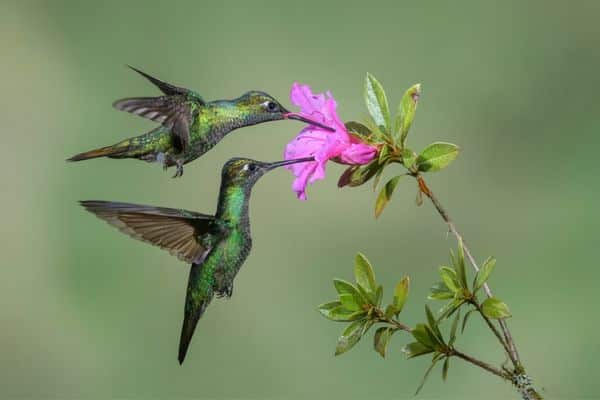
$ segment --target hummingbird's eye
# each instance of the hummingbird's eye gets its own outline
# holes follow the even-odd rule
[[[249,164],[245,164],[243,168],[244,171],[248,171],[251,172],[255,171],[257,167],[256,164],[250,163]]]
[[[266,106],[269,111],[273,112],[278,110],[278,106],[275,102],[269,101]]]

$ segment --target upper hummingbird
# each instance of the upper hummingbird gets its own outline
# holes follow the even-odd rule
[[[300,162],[313,161],[313,157],[268,163],[242,158],[231,158],[223,167],[217,208],[215,216],[185,210],[105,201],[82,201],[81,204],[88,210],[130,236],[139,240],[161,247],[185,262],[192,264],[189,276],[180,342],[178,359],[180,364],[184,361],[188,347],[198,321],[215,294],[228,297],[232,295],[234,278],[251,250],[252,243],[248,208],[252,188],[259,178],[269,171],[277,167]]]
[[[143,97],[127,98],[116,101],[113,105],[117,109],[135,114],[159,122],[160,126],[142,135],[124,140],[113,145],[92,150],[72,156],[68,161],[77,161],[100,157],[119,158],[133,158],[148,161],[159,161],[165,169],[171,166],[176,166],[177,170],[174,177],[182,176],[183,172],[183,165],[194,160],[211,149],[226,135],[235,129],[260,123],[285,119],[295,119],[333,131],[333,129],[289,111],[270,95],[260,91],[250,91],[237,98],[230,100],[205,101],[197,92],[162,81],[135,68],[130,67],[159,88],[164,95],[157,97]]]

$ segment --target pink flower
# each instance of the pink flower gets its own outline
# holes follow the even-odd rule
[[[324,179],[326,163],[330,160],[349,165],[366,164],[376,157],[378,149],[375,147],[362,142],[356,137],[349,134],[336,112],[337,104],[330,92],[325,93],[313,94],[309,86],[294,83],[291,89],[290,96],[291,102],[300,108],[299,115],[333,128],[333,132],[314,125],[310,125],[304,128],[295,139],[287,144],[284,155],[285,160],[313,156],[316,161],[293,164],[285,167],[293,172],[296,177],[291,188],[296,192],[299,199],[306,200],[306,187],[308,183],[313,183],[317,180]]]

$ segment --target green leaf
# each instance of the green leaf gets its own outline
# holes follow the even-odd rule
[[[378,158],[380,164],[383,165],[388,159],[390,155],[390,147],[386,145],[387,146],[382,146],[379,151]]]
[[[395,314],[399,314],[402,310],[406,301],[409,291],[410,279],[408,276],[404,276],[398,283],[394,289],[393,306],[395,310]]]
[[[371,140],[379,143],[389,141],[389,138],[386,133],[381,130],[380,126],[379,126],[374,122],[372,118],[368,118],[365,122],[364,120],[366,126],[370,129],[372,133],[371,136]]]
[[[437,142],[431,144],[425,148],[417,158],[416,163],[419,171],[424,172],[435,172],[447,167],[458,155],[459,149],[456,145],[449,143]]]
[[[435,366],[439,360],[439,357],[438,359],[434,359],[429,367],[426,371],[422,380],[415,393],[416,396],[421,390],[424,386],[428,377]]]
[[[460,318],[460,310],[458,310],[454,319],[451,327],[450,334],[449,343],[448,341],[449,346],[453,346],[456,340],[456,337],[458,325]]]
[[[378,171],[377,171],[373,180],[373,192],[377,189],[386,167],[390,163],[389,150],[389,146],[383,146],[380,150],[378,159],[379,167]]]
[[[340,301],[333,301],[335,302],[324,303],[318,306],[318,309],[321,314],[327,318],[331,319],[330,316],[330,312],[334,309],[342,305]]]
[[[439,343],[443,343],[443,336],[439,328],[438,323],[435,318],[429,306],[426,303],[425,308],[425,309],[429,327]]]
[[[407,148],[403,148],[401,152],[402,160],[404,165],[408,170],[413,165],[416,160],[417,156],[413,151]]]
[[[383,296],[383,285],[382,287],[381,285],[377,287],[376,294],[376,302],[377,307],[380,307]]]
[[[367,319],[367,321],[364,326],[363,329],[362,335],[366,334],[367,332],[377,321],[373,319]]]
[[[450,357],[446,357],[443,365],[442,376],[443,380],[446,381],[447,379],[448,372],[449,368],[449,363]]]
[[[438,329],[436,325],[436,329],[434,332],[433,328],[428,325],[425,325],[425,330],[426,332],[429,336],[432,341],[434,349],[440,351],[444,351],[446,347],[445,343],[441,337],[441,333],[439,333],[439,327]]]
[[[365,92],[364,94],[367,108],[375,124],[380,128],[382,132],[389,134],[390,130],[390,113],[387,98],[384,90],[381,84],[376,79],[376,78],[369,73],[367,73],[365,81]]]
[[[440,317],[437,319],[440,321],[444,319],[448,318],[454,314],[465,302],[465,300],[459,297],[455,297],[452,301],[448,302],[445,306],[440,309]]]
[[[489,278],[495,267],[496,263],[496,259],[490,256],[484,263],[480,270],[477,274],[474,279],[473,288],[474,293],[478,291],[485,283]]]
[[[445,354],[443,353],[438,352],[432,356],[432,361],[438,361],[445,357]]]
[[[334,321],[344,322],[348,322],[358,320],[363,318],[367,315],[365,311],[355,311],[349,310],[342,306],[332,309],[328,314],[327,318]]]
[[[347,169],[343,173],[338,181],[338,187],[342,187],[346,186],[355,187],[359,186],[365,183],[371,179],[381,168],[379,161],[375,159],[365,166],[355,167],[357,166],[351,166]]]
[[[341,305],[341,301],[334,301],[336,302],[325,303],[318,306],[319,312],[325,317],[331,320],[336,321],[352,321],[363,317],[367,314],[363,311],[356,311],[350,310]]]
[[[426,346],[419,342],[411,342],[403,347],[402,350],[407,356],[408,359],[413,358],[427,354],[432,353],[434,350],[431,348]]]
[[[473,310],[468,311],[465,315],[463,319],[461,330],[461,333],[464,332],[466,325],[468,319],[473,312],[478,311],[475,309],[471,309]]]
[[[500,319],[507,318],[511,316],[508,306],[504,302],[494,297],[492,297],[487,299],[482,303],[481,308],[483,314],[492,319]]]
[[[360,311],[362,310],[360,306],[356,301],[354,295],[350,293],[342,293],[344,294],[339,294],[339,298],[342,305],[342,306],[348,310],[353,311]]]
[[[377,330],[374,336],[374,348],[384,359],[386,354],[387,348],[391,337],[394,331],[392,327],[381,327],[377,329]]]
[[[421,84],[415,84],[407,90],[404,94],[398,107],[394,130],[396,135],[400,135],[400,141],[401,147],[404,147],[407,136],[415,116],[416,111],[419,98],[421,94]]]
[[[337,184],[339,188],[341,188],[350,184],[353,175],[357,174],[357,170],[358,172],[360,167],[359,165],[352,165],[345,169],[344,171],[338,180]]]
[[[368,292],[375,292],[377,288],[376,282],[372,266],[371,264],[365,256],[365,255],[359,252],[355,258],[355,262],[354,273],[357,284]]]
[[[367,303],[368,299],[363,296],[356,287],[355,287],[350,283],[344,280],[338,279],[334,279],[333,282],[337,292],[341,295],[345,293],[350,294],[354,297],[356,303],[361,306]]]
[[[454,298],[454,293],[448,289],[444,282],[439,282],[435,284],[429,289],[431,293],[428,297],[428,299],[433,300],[445,300]]]
[[[459,283],[457,279],[456,271],[448,267],[442,266],[440,269],[440,275],[443,281],[446,286],[451,292],[456,293],[460,290]]]
[[[374,305],[378,304],[377,303],[376,293],[372,292],[368,292],[359,285],[356,288],[362,297],[362,298],[366,299],[368,304]]]
[[[426,303],[425,307],[426,315],[428,322],[429,326],[433,328],[438,326],[435,318],[429,306]]]
[[[346,130],[352,134],[358,135],[359,136],[363,138],[368,138],[372,133],[370,129],[368,127],[361,123],[356,121],[349,121],[345,123]]]
[[[384,314],[386,318],[392,318],[396,313],[396,309],[393,304],[389,304],[386,308]]]
[[[376,201],[375,212],[375,217],[378,218],[381,214],[389,201],[392,195],[395,190],[399,180],[403,177],[403,175],[399,175],[390,179],[381,190],[378,196]]]
[[[458,280],[461,284],[461,287],[466,289],[468,288],[467,281],[465,265],[464,258],[464,251],[463,244],[461,239],[459,239],[458,248],[458,257],[455,264],[455,268]]]
[[[425,324],[417,324],[411,333],[416,340],[423,345],[428,348],[434,349],[434,340],[432,336],[428,334]]]
[[[336,356],[344,353],[351,349],[361,338],[363,333],[363,329],[368,321],[367,319],[362,319],[364,320],[355,321],[348,325],[339,338],[337,344],[335,352]]]

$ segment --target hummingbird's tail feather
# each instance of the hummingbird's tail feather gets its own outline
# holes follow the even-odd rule
[[[206,288],[202,283],[202,265],[197,264],[193,264],[190,271],[186,297],[185,310],[185,314],[181,334],[179,346],[178,360],[181,365],[184,362],[188,348],[198,322],[213,297],[213,291],[212,287]]]
[[[79,161],[103,157],[119,158],[128,152],[130,146],[120,146],[120,142],[119,144],[100,148],[92,150],[77,154],[67,159],[69,162]]]
[[[160,146],[164,143],[163,137],[166,129],[161,126],[139,136],[123,140],[113,145],[87,151],[73,156],[67,159],[67,161],[79,161],[102,157],[115,158],[133,158],[142,159],[153,162],[155,158],[149,156],[163,151],[167,151]]]

